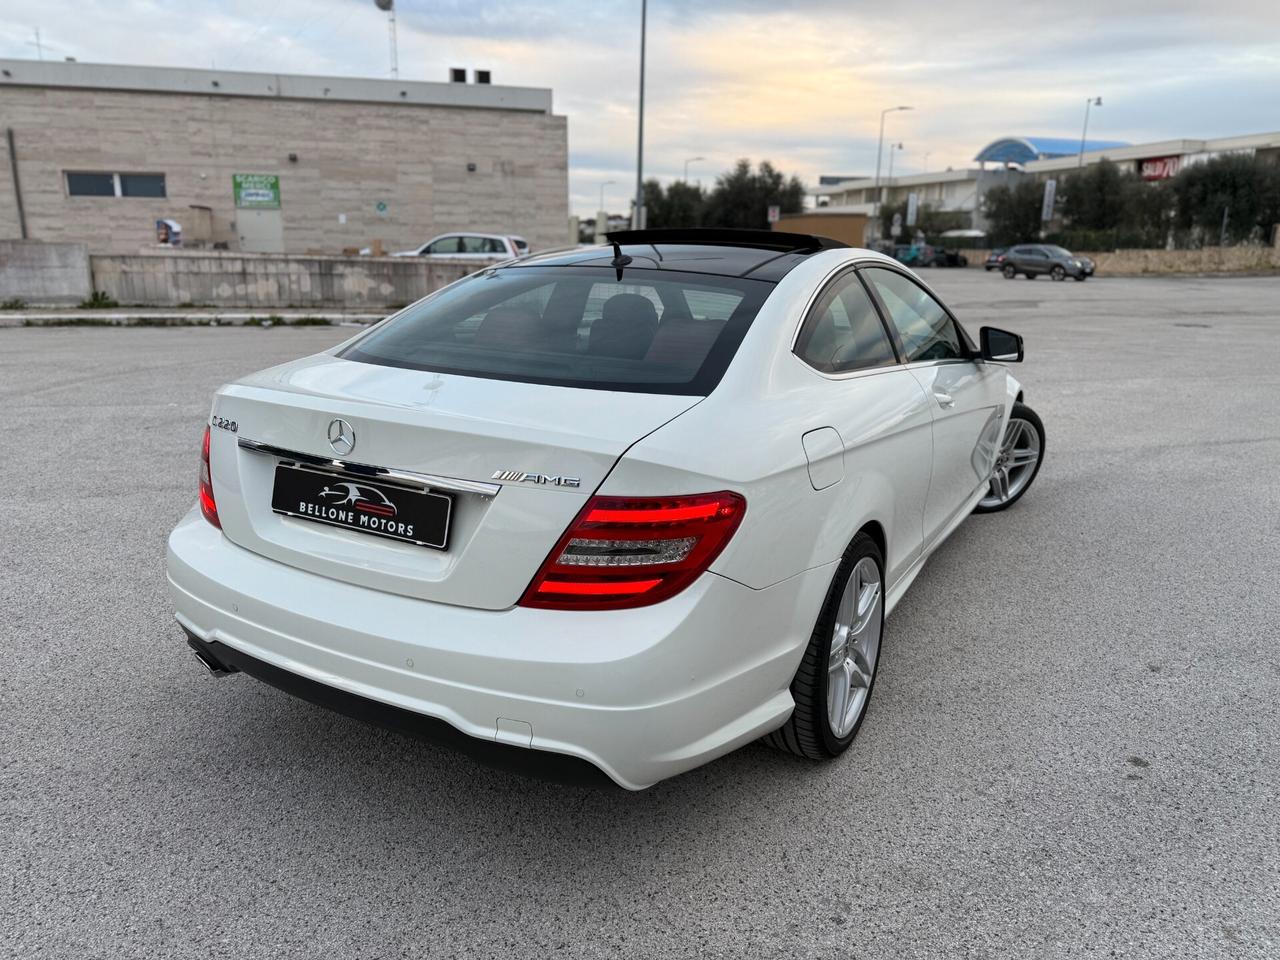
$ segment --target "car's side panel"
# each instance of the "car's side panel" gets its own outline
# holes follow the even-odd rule
[[[950,361],[914,366],[911,371],[932,400],[934,454],[932,473],[924,521],[924,542],[926,549],[937,541],[947,528],[950,521],[989,480],[1003,426],[1007,416],[1006,373],[1001,365],[972,361]]]
[[[922,518],[931,465],[931,414],[922,388],[906,369],[888,368],[840,379],[822,376],[796,359],[796,388],[768,399],[739,404],[731,411],[713,396],[633,446],[613,469],[600,491],[612,495],[703,492],[728,489],[744,493],[748,509],[741,528],[711,569],[757,590],[838,558],[861,526],[874,520],[886,530],[889,581],[900,575],[921,550]],[[806,432],[832,426],[844,442],[844,476],[840,481],[815,492],[802,439]]]

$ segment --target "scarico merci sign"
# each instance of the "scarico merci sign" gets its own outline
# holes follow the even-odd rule
[[[232,175],[234,200],[236,208],[266,208],[277,209],[281,207],[279,175],[248,174],[238,173]]]

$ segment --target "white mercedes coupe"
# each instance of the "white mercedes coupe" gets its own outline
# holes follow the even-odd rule
[[[638,790],[759,739],[815,761],[840,755],[859,732],[876,679],[884,622],[933,551],[970,513],[1003,510],[1027,492],[1045,455],[1045,430],[1005,364],[1023,359],[1019,335],[984,327],[976,346],[950,310],[912,273],[885,256],[815,237],[777,232],[652,230],[611,234],[610,245],[508,261],[458,281],[326,352],[251,375],[218,390],[204,434],[197,503],[169,537],[168,572],[177,618],[197,656],[214,675],[242,671],[311,701],[457,747],[484,761],[563,781],[596,780]]]

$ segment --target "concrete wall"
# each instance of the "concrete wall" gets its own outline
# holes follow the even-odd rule
[[[1274,247],[1239,246],[1235,247],[1213,247],[1196,250],[1125,250],[1085,254],[1095,261],[1099,274],[1129,274],[1133,275],[1182,273],[1261,272],[1280,270],[1280,249]]]
[[[350,102],[279,96],[230,96],[207,93],[18,85],[27,67],[13,67],[14,77],[0,81],[0,128],[12,127],[29,234],[34,240],[86,242],[94,253],[134,253],[155,241],[155,219],[166,218],[191,223],[193,204],[211,208],[211,240],[240,250],[241,226],[233,199],[232,173],[279,175],[284,251],[335,254],[380,240],[386,252],[414,248],[438,234],[458,230],[524,235],[535,250],[564,245],[568,215],[567,120],[546,110],[445,105],[422,102]],[[164,173],[166,198],[68,196],[67,172]],[[8,155],[0,137],[0,237],[20,236]],[[396,86],[390,81],[368,81],[379,88]]]
[[[77,243],[45,243],[17,240],[0,240],[0,301],[18,299],[37,305],[79,303],[91,294],[90,260],[86,245]]]
[[[382,307],[408,304],[478,269],[475,263],[428,261],[412,258],[377,258],[214,253],[183,251],[117,255],[96,255],[91,258],[94,287],[124,305],[169,306],[192,304],[225,307]]]

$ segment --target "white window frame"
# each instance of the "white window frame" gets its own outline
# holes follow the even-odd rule
[[[112,178],[114,198],[124,198],[122,191],[121,173],[96,170],[63,170],[64,182],[68,197],[87,197],[92,199],[98,195],[78,194],[71,194],[68,177],[72,175],[108,175]],[[164,197],[154,197],[128,198],[131,199],[167,199],[167,176],[162,172],[129,172],[128,175],[160,177],[164,183]]]

